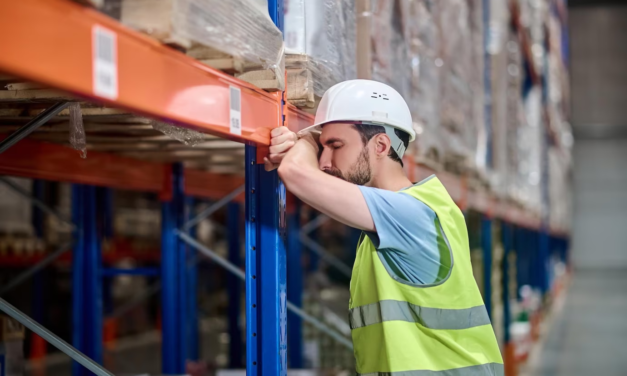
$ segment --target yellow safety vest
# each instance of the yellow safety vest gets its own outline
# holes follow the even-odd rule
[[[452,267],[447,279],[432,285],[416,285],[396,279],[388,272],[371,240],[362,235],[353,269],[350,288],[351,297],[349,314],[357,371],[360,375],[427,376],[504,375],[504,370],[502,358],[492,326],[472,272],[466,224],[463,215],[440,182],[434,175],[420,183],[404,191],[427,205],[436,213],[442,233],[451,251]]]

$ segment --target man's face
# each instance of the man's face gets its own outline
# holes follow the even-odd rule
[[[372,177],[372,173],[369,158],[369,149],[363,142],[361,137],[353,125],[344,123],[331,123],[323,126],[320,141],[322,149],[319,161],[319,165],[321,170],[329,174],[358,185],[367,185],[370,181]]]

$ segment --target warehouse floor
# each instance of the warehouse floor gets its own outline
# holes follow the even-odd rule
[[[569,289],[565,305],[560,316],[556,317],[542,350],[542,358],[534,376],[581,376],[600,375],[607,376],[627,376],[627,270],[600,271],[579,271],[575,273],[573,282]]]

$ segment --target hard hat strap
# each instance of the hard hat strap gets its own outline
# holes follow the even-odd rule
[[[395,131],[395,128],[388,125],[383,125],[384,128],[386,133],[387,134],[391,141],[391,146],[395,151],[397,153],[398,157],[402,159],[403,156],[406,150],[406,147],[403,142],[398,136]]]

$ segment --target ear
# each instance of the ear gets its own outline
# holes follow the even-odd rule
[[[391,146],[391,142],[389,138],[386,134],[382,133],[378,134],[374,137],[373,138],[375,150],[377,157],[387,157],[389,150]]]

